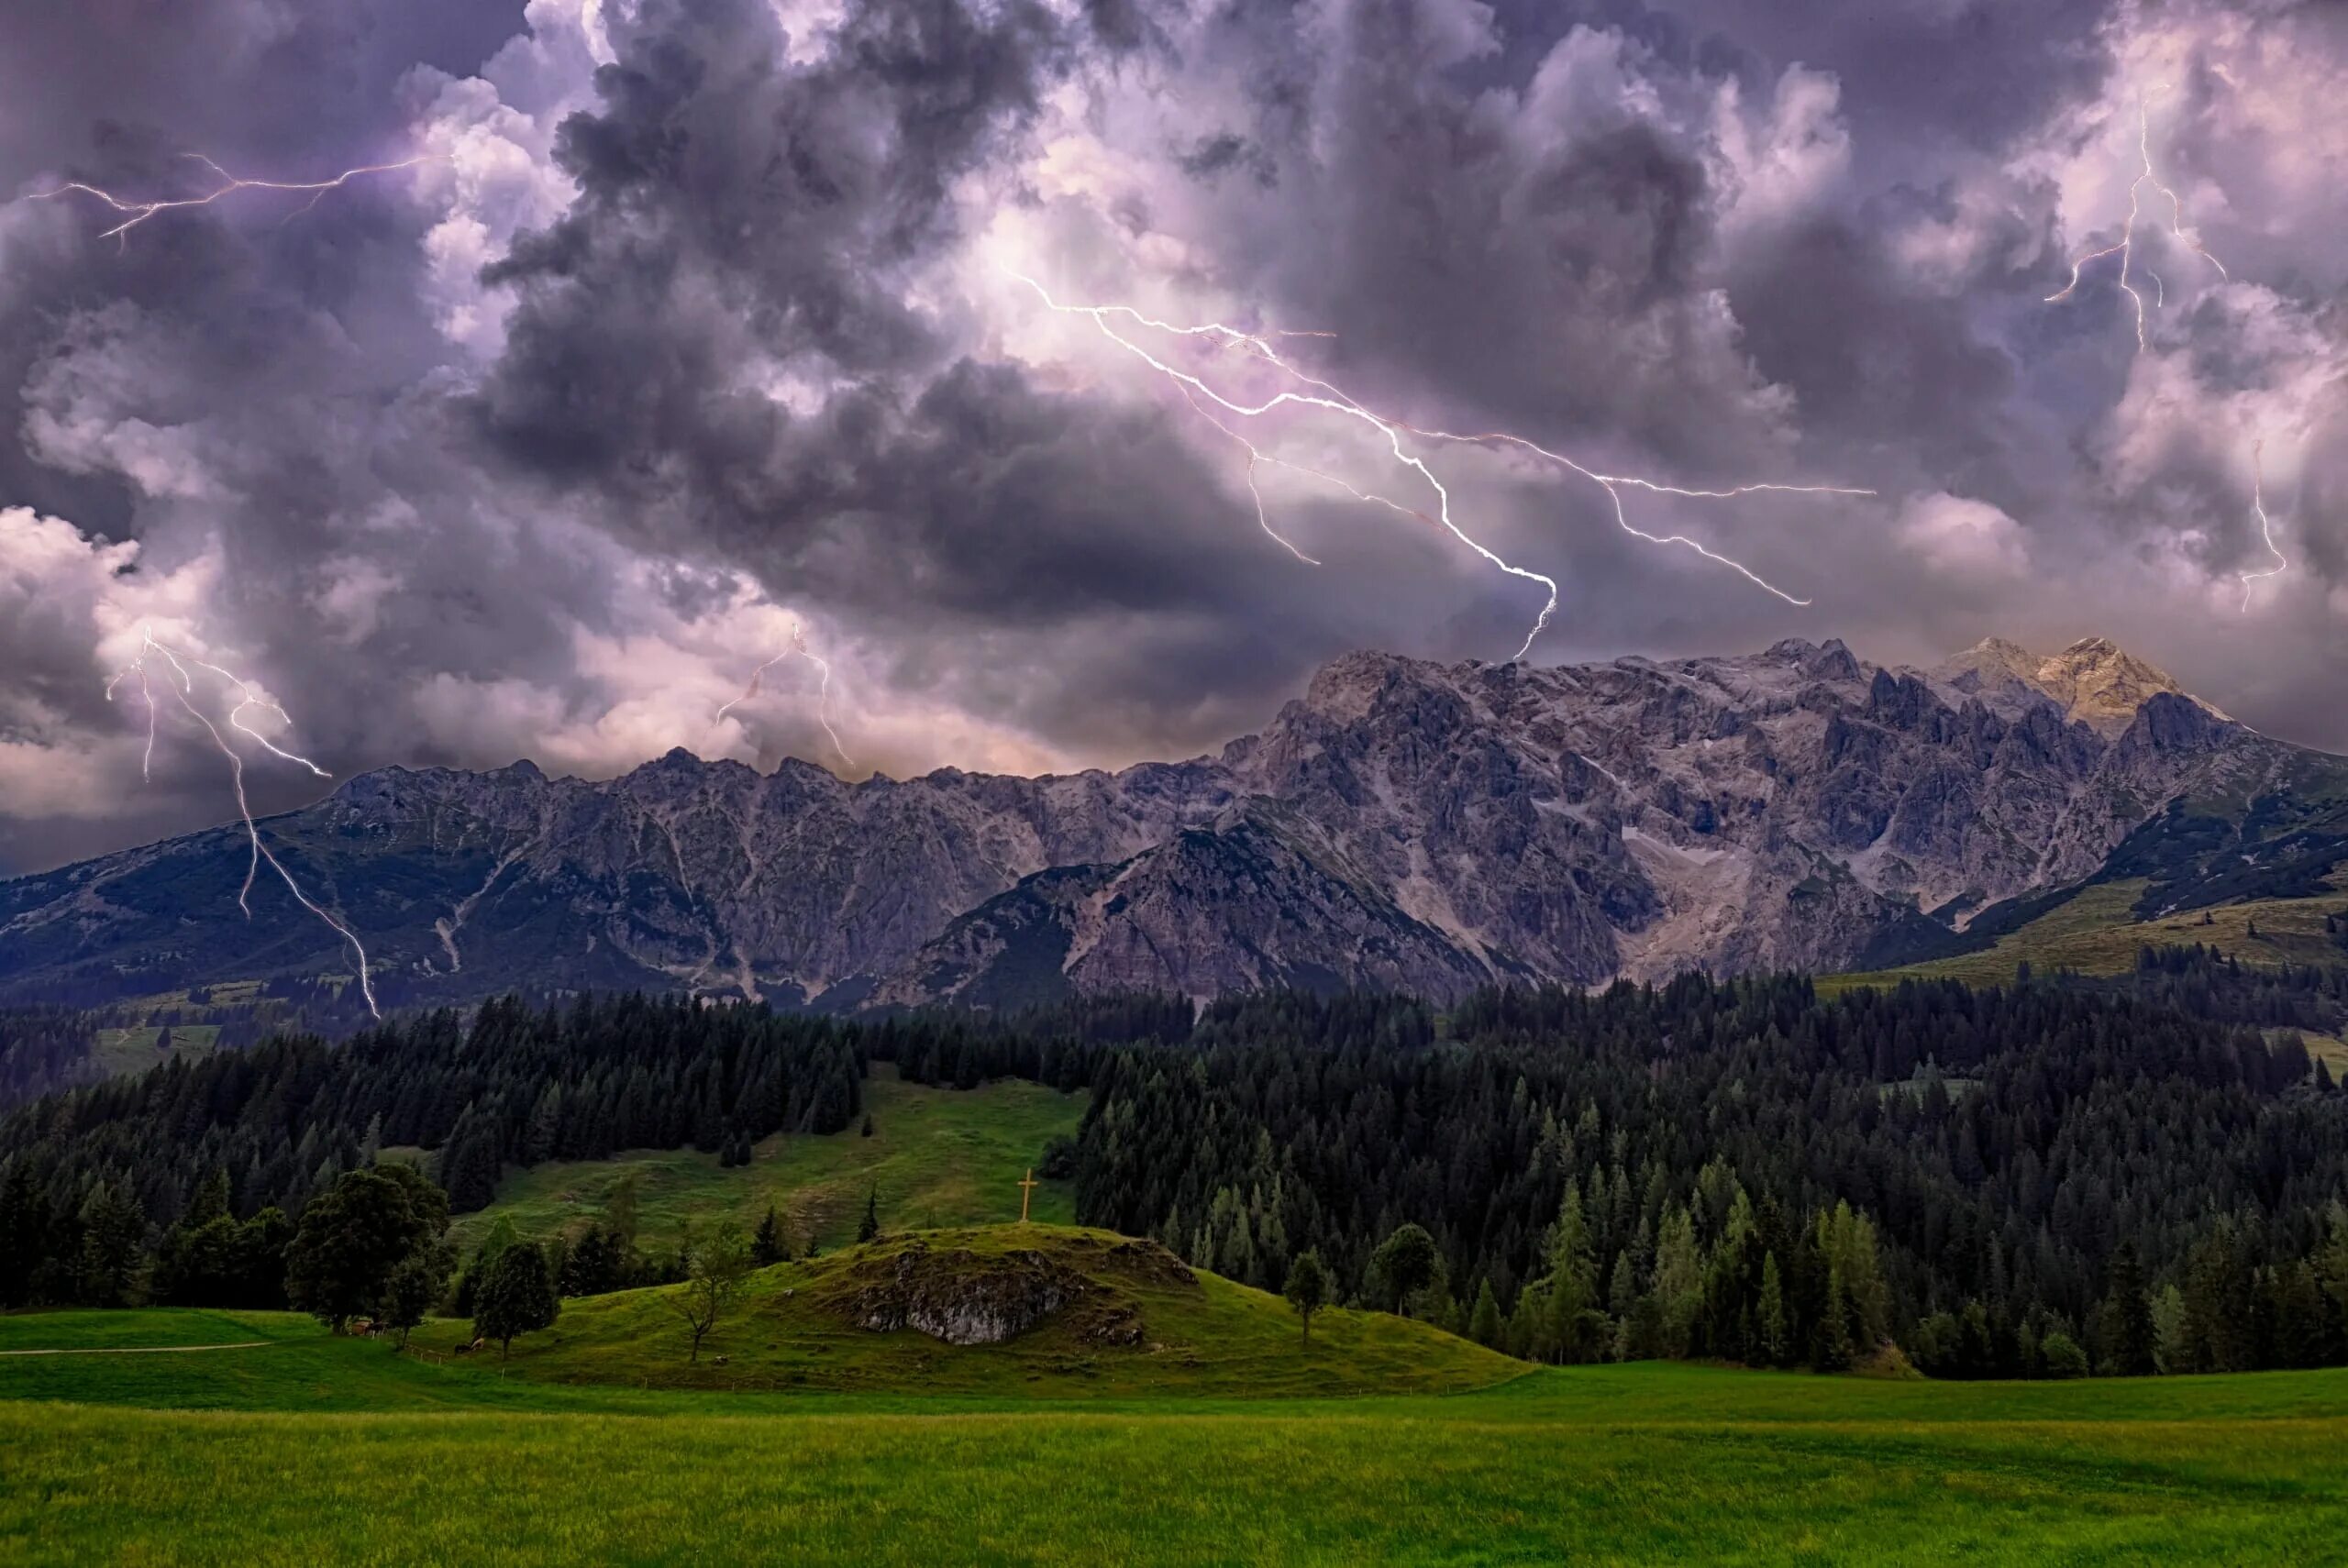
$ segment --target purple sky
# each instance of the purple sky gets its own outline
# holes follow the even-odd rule
[[[1994,633],[2045,647],[2107,634],[2272,734],[2348,750],[2348,536],[2338,517],[2348,161],[2348,18],[2337,6],[1882,3],[1855,21],[1797,1],[1324,0],[1180,7],[1141,0],[535,0],[526,12],[465,0],[102,0],[0,17],[0,871],[32,869],[224,818],[225,763],[167,701],[149,779],[136,686],[103,695],[147,628],[282,702],[303,750],[338,776],[392,762],[615,772],[669,749],[907,774],[943,765],[1025,771],[1191,754],[1258,724],[1322,660],[1363,645],[1445,658],[1509,657],[1545,594],[1434,525],[1438,480],[1462,533],[1561,592],[1534,660],[1740,651],[1793,634],[1918,663]],[[1217,417],[1085,317],[1051,313],[1022,275],[1067,303],[1128,303],[1158,320],[1327,334],[1265,340],[1301,371],[1419,431],[1515,432],[1592,469],[1692,489],[1823,482],[1878,492],[1703,499],[1623,490],[1629,524],[1733,558],[1804,606],[1693,550],[1623,532],[1603,487],[1517,449],[1434,443],[1319,406]],[[1131,343],[1242,404],[1298,388],[1257,351],[1111,320]],[[69,180],[138,201],[199,195],[217,183],[192,151],[244,178],[315,182],[355,165],[426,160],[308,198],[248,189],[103,237],[120,219]],[[2117,242],[2141,162],[2142,139],[2183,216],[2145,182],[2129,273],[2146,304],[2144,348],[2111,256],[2057,304],[2074,255]],[[290,806],[327,786],[252,747],[256,806]],[[789,657],[717,719],[797,626],[831,671]],[[200,669],[193,700],[221,720],[235,700]],[[2252,497],[2260,443],[2275,574]]]

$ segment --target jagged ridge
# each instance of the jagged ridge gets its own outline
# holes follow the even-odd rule
[[[1836,967],[1935,911],[1943,920],[2091,875],[2121,842],[2178,801],[2249,802],[2337,789],[2339,762],[2255,734],[2108,643],[2090,638],[2048,658],[1992,640],[1930,673],[1871,668],[1838,642],[1785,641],[1755,656],[1538,668],[1356,654],[1332,662],[1267,727],[1213,757],[1039,779],[942,771],[850,785],[797,760],[769,775],[676,752],[612,781],[552,780],[526,762],[490,773],[391,768],[353,779],[322,803],[269,823],[271,839],[364,935],[396,996],[456,999],[516,985],[673,985],[835,1006],[956,999],[1001,1006],[1077,989],[1148,985],[1202,995],[1268,984],[1390,987],[1445,997],[1500,977],[1581,982],[1770,966]],[[234,976],[338,971],[332,936],[292,909],[260,905],[253,925],[220,918],[244,867],[240,838],[218,830],[0,885],[0,992],[70,985],[134,993]]]

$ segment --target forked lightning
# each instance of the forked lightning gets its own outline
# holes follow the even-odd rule
[[[1009,276],[1030,287],[1053,312],[1088,316],[1106,337],[1176,384],[1191,406],[1218,430],[1242,446],[1247,454],[1246,481],[1262,530],[1305,564],[1320,564],[1271,526],[1254,475],[1258,463],[1288,467],[1334,485],[1361,501],[1383,506],[1437,526],[1507,574],[1542,585],[1547,597],[1515,657],[1523,658],[1554,613],[1560,595],[1557,582],[1551,577],[1508,561],[1468,533],[1453,516],[1450,492],[1420,455],[1405,445],[1405,435],[1430,442],[1516,446],[1597,484],[1608,492],[1616,522],[1624,532],[1647,542],[1682,547],[1740,573],[1758,586],[1797,606],[1810,603],[1762,578],[1744,565],[1682,535],[1659,536],[1635,527],[1628,519],[1621,491],[1626,488],[1689,498],[1725,498],[1764,491],[1866,496],[1876,492],[1853,487],[1751,482],[1722,491],[1683,488],[1635,477],[1601,473],[1523,436],[1502,432],[1467,435],[1423,429],[1371,409],[1327,381],[1311,375],[1285,359],[1269,339],[1278,337],[1330,337],[1324,332],[1253,333],[1218,322],[1184,326],[1156,319],[1127,304],[1062,304],[1035,278],[1013,271]],[[1283,406],[1320,409],[1367,425],[1382,435],[1396,461],[1415,471],[1434,492],[1434,513],[1365,490],[1337,476],[1269,455],[1209,410],[1209,403],[1239,419],[1258,417]],[[1243,350],[1307,390],[1283,390],[1255,403],[1226,395],[1205,381],[1160,359],[1112,322]]]
[[[159,675],[161,682],[228,761],[235,798],[250,848],[248,871],[237,898],[241,911],[250,920],[249,894],[263,861],[282,878],[297,902],[338,934],[356,955],[359,984],[371,1014],[379,1018],[368,957],[360,939],[346,924],[311,900],[259,834],[244,787],[243,758],[209,716],[194,703],[192,667],[213,673],[236,690],[237,700],[227,716],[229,726],[257,741],[271,754],[306,768],[320,778],[332,777],[309,758],[285,749],[245,722],[249,709],[274,713],[281,722],[291,723],[282,707],[240,677],[215,664],[181,653],[154,638],[150,628],[141,627],[141,644],[136,657],[107,682],[105,694],[111,702],[121,685],[135,676],[147,710],[147,732],[141,778],[150,778],[160,711],[152,689],[159,677],[150,661],[159,657],[169,668]]]

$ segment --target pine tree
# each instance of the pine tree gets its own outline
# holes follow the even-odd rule
[[[1479,1344],[1496,1349],[1503,1348],[1504,1327],[1490,1277],[1486,1276],[1480,1282],[1468,1325],[1468,1337]]]
[[[229,1213],[230,1190],[227,1172],[224,1166],[214,1165],[191,1196],[179,1221],[181,1228],[194,1230],[214,1220],[227,1217]]]
[[[763,1268],[789,1259],[789,1248],[781,1234],[776,1209],[770,1203],[754,1234],[751,1248],[751,1261],[754,1267]]]
[[[100,1181],[81,1210],[82,1244],[77,1273],[80,1299],[84,1306],[116,1307],[131,1304],[144,1252],[146,1220],[133,1196],[113,1185]]]
[[[1551,1267],[1546,1338],[1560,1360],[1574,1364],[1591,1360],[1597,1348],[1595,1326],[1598,1289],[1595,1263],[1580,1188],[1568,1182],[1556,1221],[1549,1234],[1547,1253]]]
[[[1674,1207],[1665,1217],[1658,1238],[1654,1291],[1661,1311],[1662,1352],[1667,1357],[1678,1358],[1689,1354],[1693,1324],[1701,1306],[1704,1271],[1703,1261],[1695,1239],[1692,1218],[1685,1207]]]
[[[0,1307],[15,1308],[28,1304],[34,1297],[36,1281],[48,1259],[49,1204],[37,1189],[28,1163],[11,1162],[5,1180],[0,1182]]]
[[[857,1240],[859,1243],[868,1242],[876,1239],[880,1233],[880,1224],[877,1208],[877,1184],[869,1190],[867,1206],[858,1226]]]
[[[2101,1317],[2102,1370],[2108,1375],[2152,1375],[2157,1369],[2158,1337],[2150,1297],[2134,1242],[2123,1241],[2114,1253],[2108,1273],[2108,1288]]]
[[[1766,1365],[1781,1366],[1788,1363],[1791,1347],[1790,1327],[1785,1302],[1781,1274],[1775,1251],[1765,1253],[1762,1270],[1757,1322],[1758,1345]]]

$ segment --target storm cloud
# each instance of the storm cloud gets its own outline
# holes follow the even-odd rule
[[[770,765],[788,753],[846,767],[820,726],[812,668],[781,665],[722,723],[714,714],[798,628],[834,667],[829,710],[859,771],[1075,767],[1196,752],[1257,724],[1323,660],[1359,645],[1445,657],[1510,656],[1545,597],[1444,531],[1439,494],[1363,421],[1294,404],[1248,417],[1203,404],[1102,328],[1246,404],[1301,385],[1243,344],[1049,309],[1050,299],[1261,333],[1292,366],[1415,431],[1513,432],[1600,471],[1700,490],[1761,482],[1868,488],[1875,496],[1624,494],[1630,523],[1736,558],[1805,607],[1690,549],[1625,534],[1603,487],[1518,448],[1403,439],[1443,482],[1454,525],[1562,591],[1534,659],[1731,651],[1800,634],[1919,662],[1991,633],[2043,644],[2110,634],[2245,720],[2293,739],[2348,749],[2334,691],[2348,662],[2348,459],[2339,456],[2348,132],[2326,116],[2348,67],[2348,28],[2325,6],[1886,5],[1833,25],[1791,2],[1484,6],[1472,1],[548,0],[498,6],[200,0],[180,7],[31,7],[1,22],[0,336],[0,871],[29,868],[221,819],[225,765],[167,713],[149,778],[143,708],[104,686],[149,629],[265,687],[335,774],[395,762],[615,772],[679,745]],[[110,213],[67,181],[150,200],[214,189],[199,152],[239,175],[296,182],[409,159],[318,197],[246,190],[104,238]],[[2141,128],[2184,218],[2147,194],[2130,274],[2145,301],[2144,344],[2110,257],[2057,304],[2075,257],[2120,238]],[[308,799],[316,779],[256,767],[258,806]]]

